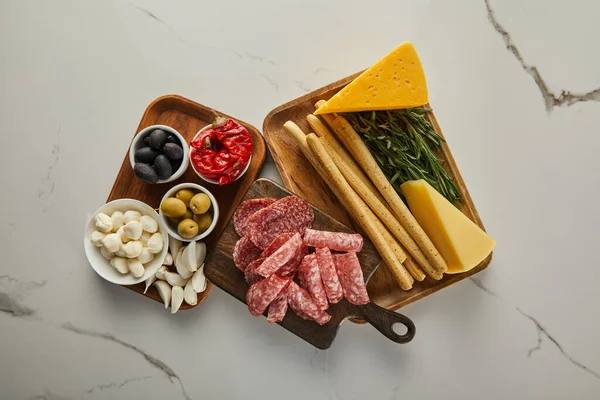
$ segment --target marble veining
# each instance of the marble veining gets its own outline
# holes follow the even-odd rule
[[[51,151],[51,162],[47,169],[46,174],[40,183],[38,191],[38,197],[42,203],[42,211],[43,213],[47,212],[49,207],[48,200],[54,192],[56,183],[53,176],[53,172],[58,164],[60,157],[60,139],[61,127],[59,126],[56,132],[56,140],[54,144]]]
[[[23,303],[23,299],[33,290],[42,287],[46,284],[46,281],[38,282],[25,282],[7,275],[0,275],[0,311],[14,317],[28,317],[36,315],[36,310]]]
[[[535,351],[541,350],[544,336],[552,342],[560,352],[564,358],[577,367],[598,379],[600,379],[600,374],[597,372],[589,368],[575,359],[570,354],[565,351],[563,347],[548,331],[536,318],[524,312],[520,307],[517,306],[513,308],[521,315],[529,320],[535,325],[537,332],[537,344],[528,350],[527,357],[530,358]],[[487,288],[481,281],[481,280],[475,277],[469,277],[470,281],[474,283],[477,287],[486,293],[503,301],[507,302],[503,297]]]
[[[592,101],[596,102],[600,101],[600,88],[595,89],[586,93],[573,93],[567,90],[562,90],[558,96],[550,90],[539,71],[538,67],[528,64],[513,41],[508,31],[496,20],[494,12],[490,5],[490,0],[484,0],[487,10],[488,18],[494,28],[502,37],[507,48],[515,57],[521,65],[523,69],[531,76],[538,87],[544,99],[546,110],[550,113],[555,107],[570,106],[576,103]]]
[[[64,323],[61,328],[76,334],[102,339],[116,343],[141,355],[147,362],[164,373],[171,382],[176,381],[180,384],[183,397],[187,400],[191,400],[191,398],[186,391],[183,382],[175,372],[162,361],[150,355],[138,347],[122,340],[109,333],[98,332],[91,330],[80,328],[75,326],[70,323]]]

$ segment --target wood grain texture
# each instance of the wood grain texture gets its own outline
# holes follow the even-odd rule
[[[236,119],[247,128],[252,136],[253,144],[253,151],[251,163],[246,173],[237,181],[231,184],[220,187],[203,181],[195,173],[190,165],[182,177],[172,182],[161,184],[146,184],[135,177],[129,159],[129,148],[125,154],[124,160],[107,200],[110,201],[121,198],[133,198],[144,202],[155,208],[159,208],[159,203],[163,196],[171,187],[184,182],[193,182],[204,186],[216,197],[220,210],[219,220],[213,232],[202,241],[206,243],[208,251],[216,246],[216,241],[246,191],[259,174],[266,157],[266,148],[263,137],[257,129],[251,125]],[[212,109],[177,95],[166,95],[156,99],[146,108],[136,133],[149,126],[160,124],[169,126],[175,129],[189,142],[200,129],[211,123],[213,118]],[[197,306],[207,297],[213,285],[208,281],[206,290],[198,295],[198,302],[196,306],[191,306],[184,302],[180,308],[182,310],[189,309]],[[144,295],[162,304],[162,302],[155,287],[153,285]],[[145,287],[143,283],[126,287],[142,295]],[[221,112],[216,111],[222,116],[233,118]]]
[[[318,348],[323,349],[329,348],[335,337],[340,324],[345,319],[351,317],[362,317],[389,338],[399,343],[405,343],[411,340],[415,333],[415,328],[413,322],[403,315],[386,310],[372,303],[362,306],[352,305],[344,299],[336,304],[331,304],[327,311],[332,317],[331,321],[321,327],[316,322],[300,319],[289,309],[280,325]],[[244,274],[234,264],[232,258],[233,247],[239,238],[230,220],[220,237],[216,246],[209,255],[205,264],[206,277],[216,285],[245,304],[248,287],[244,279]],[[259,179],[250,187],[243,200],[268,197],[281,198],[293,194],[269,179]],[[362,268],[364,277],[368,280],[379,266],[381,259],[370,241],[366,237],[363,250],[357,254]],[[313,228],[322,230],[346,232],[354,231],[313,206],[315,217]],[[396,322],[407,326],[407,333],[401,336],[395,333],[392,327]]]
[[[330,190],[302,154],[299,149],[283,128],[284,122],[291,120],[307,133],[311,132],[305,116],[314,112],[314,104],[321,99],[327,100],[362,72],[361,71],[275,108],[266,117],[263,124],[263,133],[283,181],[287,188],[347,225],[356,228],[349,216]],[[385,263],[378,269],[368,284],[368,291],[373,301],[384,308],[395,310],[459,281],[482,270],[488,266],[492,258],[492,253],[475,268],[465,273],[450,275],[446,274],[442,280],[436,281],[428,277],[422,282],[415,282],[414,287],[408,291],[401,290]],[[484,230],[483,225],[448,146],[445,142],[437,156],[443,161],[442,165],[454,179],[464,200],[463,204],[459,207],[464,214]],[[443,133],[432,111],[427,116],[437,133],[443,137]]]

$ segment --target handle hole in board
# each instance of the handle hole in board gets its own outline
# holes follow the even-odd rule
[[[398,335],[403,336],[407,334],[408,333],[408,329],[404,324],[397,322],[396,322],[391,327],[395,334],[396,333]]]

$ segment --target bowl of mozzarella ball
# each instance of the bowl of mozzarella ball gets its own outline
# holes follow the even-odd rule
[[[140,201],[132,199],[119,199],[107,203],[95,212],[87,224],[84,240],[84,245],[87,258],[93,269],[103,278],[113,283],[124,285],[130,285],[139,283],[154,275],[164,262],[168,249],[168,235],[166,231],[161,225],[157,212],[150,206]]]

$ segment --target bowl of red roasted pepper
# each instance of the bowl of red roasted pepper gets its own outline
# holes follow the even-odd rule
[[[191,142],[189,154],[191,165],[198,176],[206,181],[220,186],[232,183],[241,177],[249,167],[252,155],[253,144],[251,135],[245,127],[233,119],[221,117],[215,114],[215,118],[213,122],[199,131]]]

